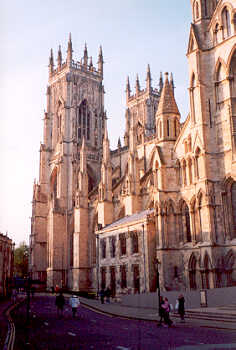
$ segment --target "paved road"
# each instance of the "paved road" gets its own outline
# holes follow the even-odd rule
[[[15,316],[17,333],[15,345],[15,350],[31,349],[38,350],[59,350],[63,349],[70,350],[138,350],[167,349],[228,349],[236,349],[236,333],[231,331],[216,330],[207,328],[193,327],[189,324],[177,325],[172,328],[157,327],[156,322],[123,319],[116,317],[112,317],[99,313],[93,311],[82,306],[79,309],[78,317],[73,320],[70,309],[67,305],[62,319],[58,319],[55,306],[55,297],[43,296],[39,297],[35,297],[31,304],[31,321],[26,333],[25,320],[26,311],[24,306],[16,312]]]

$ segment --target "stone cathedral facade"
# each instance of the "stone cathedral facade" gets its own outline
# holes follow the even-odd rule
[[[49,66],[49,80],[47,90],[47,108],[44,118],[44,140],[40,147],[40,168],[39,181],[34,183],[31,236],[30,270],[33,278],[47,281],[47,287],[58,285],[74,290],[95,291],[110,285],[113,294],[150,292],[156,290],[156,263],[159,259],[160,287],[164,290],[180,290],[222,287],[236,285],[236,28],[236,0],[191,0],[193,19],[190,29],[187,57],[189,65],[189,88],[185,98],[190,98],[190,112],[182,124],[179,111],[175,98],[173,77],[167,73],[161,75],[158,87],[154,88],[149,65],[147,71],[145,88],[141,89],[138,76],[135,83],[135,91],[131,91],[129,79],[127,79],[126,94],[127,105],[125,117],[126,124],[123,145],[118,141],[117,149],[110,151],[104,104],[103,69],[103,55],[100,47],[97,69],[93,64],[85,46],[83,58],[78,62],[74,60],[71,39],[69,37],[66,61],[63,61],[60,46],[58,52],[56,65],[51,51]]]

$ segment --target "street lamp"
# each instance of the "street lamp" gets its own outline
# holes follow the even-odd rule
[[[157,283],[158,300],[158,311],[160,318],[161,316],[161,312],[160,307],[161,309],[160,300],[160,288],[159,273],[159,265],[162,263],[157,259],[158,258],[154,259],[154,264],[156,269]]]

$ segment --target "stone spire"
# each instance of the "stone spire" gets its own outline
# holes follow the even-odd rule
[[[151,89],[151,77],[150,66],[148,63],[147,70],[146,84],[146,88],[148,92],[149,91],[150,93]]]
[[[130,93],[131,91],[130,87],[129,76],[127,76],[126,90],[126,94],[127,102],[130,97]]]
[[[161,94],[163,87],[163,79],[162,72],[160,72],[159,87],[159,91]]]
[[[59,70],[61,68],[62,64],[62,56],[61,47],[59,44],[58,55],[57,60]]]
[[[83,61],[85,67],[87,68],[88,64],[88,55],[87,46],[85,42],[84,54]]]
[[[107,126],[107,121],[105,118],[105,126],[103,142],[103,162],[106,164],[110,163],[110,151],[108,135]]]
[[[121,149],[121,141],[119,136],[118,141],[117,148],[120,149]]]
[[[140,91],[140,86],[138,74],[137,73],[136,80],[136,93],[137,95]]]
[[[72,61],[72,55],[73,51],[72,46],[71,33],[69,33],[68,47],[67,50],[67,64],[69,64],[70,65]]]
[[[51,75],[53,73],[54,67],[54,60],[53,56],[53,52],[52,48],[50,52],[49,63],[49,74]]]
[[[168,74],[169,73],[165,73],[166,78],[165,79],[164,85],[162,91],[160,99],[158,106],[157,115],[166,114],[175,114],[180,115],[174,96],[172,85],[169,83]]]
[[[102,47],[101,45],[99,49],[98,64],[98,71],[103,78],[103,62],[104,64],[103,58]]]

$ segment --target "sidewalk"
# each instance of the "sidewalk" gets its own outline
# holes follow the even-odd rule
[[[236,304],[232,305],[226,306],[207,308],[209,307],[204,308],[192,309],[186,310],[186,316],[185,314],[186,321],[185,325],[194,326],[206,327],[210,327],[222,329],[227,329],[236,330]],[[118,316],[127,318],[144,320],[155,321],[159,320],[159,316],[157,310],[149,308],[143,308],[129,307],[125,306],[120,303],[114,302],[101,304],[100,300],[87,299],[80,297],[81,304],[83,305],[112,316]],[[179,317],[176,313],[172,313],[171,316],[175,322],[176,326],[183,325],[180,321]]]

